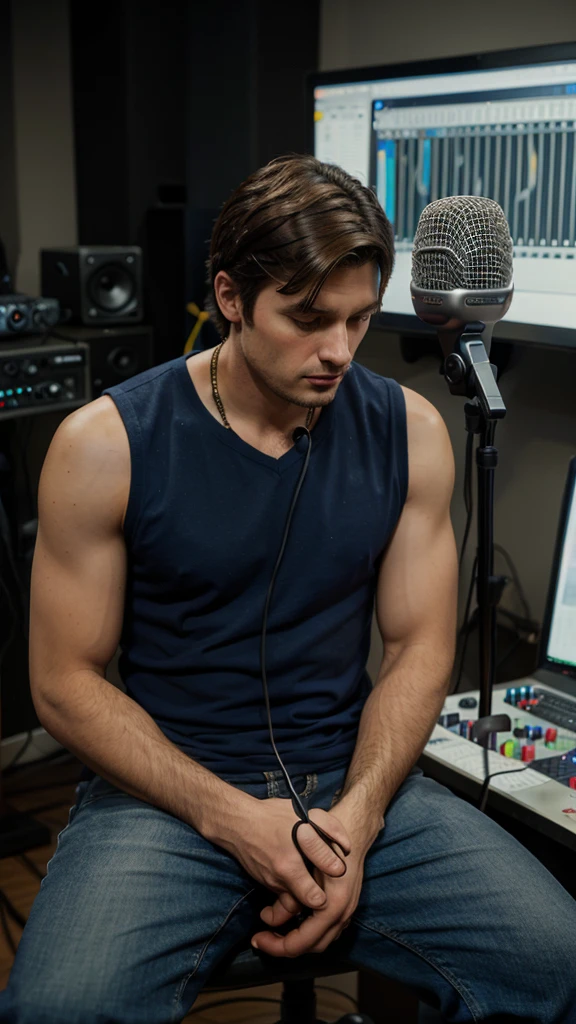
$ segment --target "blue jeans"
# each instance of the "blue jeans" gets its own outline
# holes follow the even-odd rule
[[[175,1024],[185,1016],[218,962],[235,945],[263,927],[258,911],[275,897],[249,877],[235,858],[174,816],[129,795],[98,776],[77,786],[77,796],[24,930],[6,991],[0,992],[0,1023],[8,1024]],[[411,985],[450,1021],[487,1021],[576,1022],[576,903],[553,877],[518,842],[480,812],[414,768],[400,788],[386,813],[386,822],[368,854],[360,900],[351,924],[334,943],[352,963]],[[329,809],[345,778],[346,767],[330,771],[295,775],[293,781],[308,805]],[[227,779],[258,798],[289,796],[280,770]]]

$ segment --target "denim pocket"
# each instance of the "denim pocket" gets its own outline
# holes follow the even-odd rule
[[[115,793],[126,795],[125,791],[122,790],[101,776],[95,775],[93,779],[80,782],[76,789],[77,794],[81,786],[85,787],[77,797],[76,806],[76,811],[108,795]]]
[[[87,791],[91,784],[91,780],[83,780],[78,783],[75,790],[76,799],[74,805],[69,810],[68,824],[71,824],[84,800]]]

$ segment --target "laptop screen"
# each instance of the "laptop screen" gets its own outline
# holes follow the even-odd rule
[[[551,589],[547,611],[549,618],[548,637],[543,637],[546,661],[560,670],[564,667],[576,669],[576,457],[571,460],[567,479],[559,528],[553,573],[551,577]]]

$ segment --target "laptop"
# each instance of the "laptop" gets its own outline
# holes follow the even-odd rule
[[[543,686],[576,701],[576,456],[570,460],[563,496],[543,624],[539,645],[538,667],[532,676],[527,679],[524,685]],[[572,722],[576,746],[576,713]]]

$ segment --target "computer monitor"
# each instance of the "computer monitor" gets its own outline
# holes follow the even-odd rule
[[[523,342],[576,348],[576,43],[389,66],[311,75],[309,93],[313,152],[320,160],[337,164],[375,190],[395,229],[396,263],[377,323],[404,333],[431,332],[414,314],[410,293],[412,243],[421,210],[431,201],[450,195],[480,195],[495,199],[505,210],[514,244],[514,297],[508,314],[496,326],[493,337]]]
[[[563,498],[548,596],[540,644],[539,668],[550,671],[566,680],[573,680],[572,685],[565,688],[576,697],[576,483],[576,456],[570,462]]]

